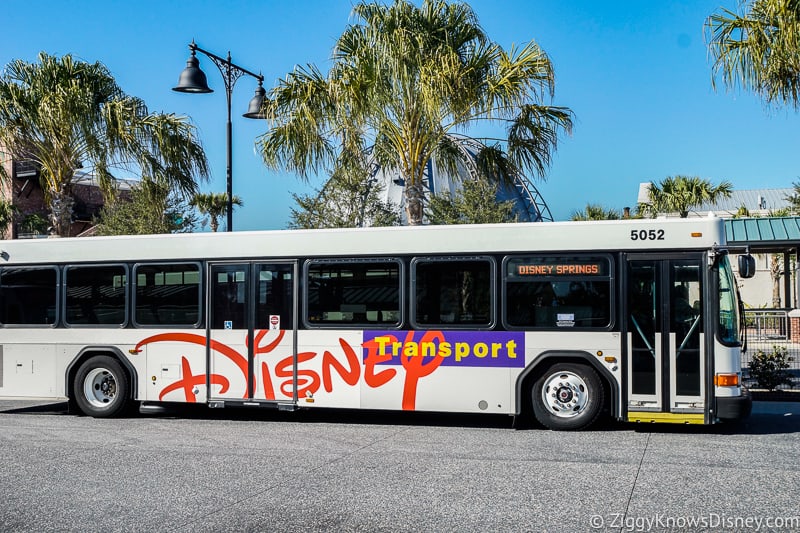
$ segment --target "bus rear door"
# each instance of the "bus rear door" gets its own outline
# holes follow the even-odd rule
[[[208,379],[210,387],[209,400],[212,406],[217,402],[232,403],[296,403],[296,298],[296,262],[243,262],[239,263],[214,263],[209,266],[209,295],[210,301],[208,339],[209,352]],[[284,379],[281,384],[273,382],[276,374]]]

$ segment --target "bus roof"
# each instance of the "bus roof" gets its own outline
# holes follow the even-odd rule
[[[724,222],[719,218],[710,216],[703,218],[675,219],[671,218],[576,222],[549,222],[477,225],[440,225],[434,226],[307,230],[288,230],[67,238],[32,239],[0,241],[0,266],[14,264],[176,260],[318,257],[376,256],[410,254],[420,255],[506,253],[672,250],[708,249],[715,245],[725,246]]]

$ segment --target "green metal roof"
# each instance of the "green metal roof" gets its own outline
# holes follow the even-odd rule
[[[800,246],[800,217],[779,217],[775,218],[749,218],[729,219],[725,220],[726,239],[729,245],[747,245],[752,248],[773,249],[780,247],[790,247],[794,248]]]

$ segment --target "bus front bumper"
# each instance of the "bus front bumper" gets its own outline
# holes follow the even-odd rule
[[[742,395],[735,397],[716,397],[717,416],[720,420],[727,421],[743,420],[750,415],[752,408],[752,397],[748,388],[742,387]]]

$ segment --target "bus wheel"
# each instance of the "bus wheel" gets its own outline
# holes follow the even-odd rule
[[[75,377],[73,392],[77,404],[81,411],[87,415],[94,417],[112,417],[122,413],[128,405],[129,391],[129,379],[121,364],[114,358],[107,356],[96,356],[84,362],[79,368]]]
[[[553,430],[577,430],[585,428],[592,424],[600,414],[604,400],[603,384],[596,372],[589,366],[578,364],[555,363],[534,383],[532,390],[532,403],[534,414],[537,420],[546,427]]]

